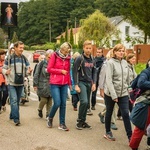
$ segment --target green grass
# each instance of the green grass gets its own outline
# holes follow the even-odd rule
[[[138,63],[140,64],[135,65],[135,70],[138,75],[142,70],[144,70],[146,68],[146,64]]]

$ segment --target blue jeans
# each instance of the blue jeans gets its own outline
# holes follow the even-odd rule
[[[128,139],[130,139],[132,134],[132,130],[130,121],[129,116],[129,100],[128,96],[123,96],[125,97],[118,97],[118,101],[117,103],[121,112],[122,117],[123,119],[124,125]],[[111,97],[110,97],[105,94],[104,96],[106,107],[105,123],[106,132],[110,132],[111,120],[112,113],[114,108],[115,102],[116,101],[113,101]]]
[[[16,86],[8,85],[9,94],[11,109],[10,116],[11,117],[9,118],[14,120],[14,122],[18,122],[20,120],[19,111],[19,104],[20,100],[23,87],[24,86]]]
[[[53,118],[54,117],[57,110],[59,107],[59,123],[61,124],[65,124],[65,120],[66,108],[66,103],[68,91],[68,85],[50,85],[51,97],[52,95],[53,101],[53,105],[50,112],[49,117],[49,118]]]

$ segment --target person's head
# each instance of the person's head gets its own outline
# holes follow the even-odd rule
[[[150,67],[150,59],[149,59],[146,64],[146,68]]]
[[[79,55],[80,57],[80,53],[79,52],[75,52],[72,56],[72,58],[75,60]]]
[[[23,53],[24,47],[24,43],[22,41],[18,41],[14,43],[15,53],[18,57],[19,56]]]
[[[60,47],[60,51],[63,55],[68,56],[66,55],[70,54],[72,47],[70,43],[68,42],[64,42]]]
[[[113,57],[113,49],[112,49],[108,51],[106,55],[106,59],[108,60]]]
[[[101,57],[103,54],[103,48],[99,48],[101,47],[97,48],[96,53],[96,57]]]
[[[134,65],[136,62],[136,58],[134,53],[129,53],[126,57],[127,62],[132,65]]]
[[[120,60],[124,58],[125,56],[125,51],[126,53],[125,49],[126,50],[124,45],[122,44],[118,44],[114,46],[116,47],[113,48],[113,57],[119,59]]]
[[[2,49],[0,49],[0,60],[4,60],[5,59],[6,51]]]
[[[88,40],[86,40],[83,44],[83,48],[84,54],[88,57],[91,55],[92,51],[92,42]]]
[[[49,49],[48,51],[47,49],[45,56],[47,60],[49,60],[51,56],[51,55],[54,51],[55,50]]]
[[[40,62],[45,59],[45,54],[44,56],[43,54],[39,56],[38,61],[39,62]]]

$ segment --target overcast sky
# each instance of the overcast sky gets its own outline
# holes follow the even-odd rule
[[[17,3],[21,2],[30,1],[28,0],[0,0],[0,2],[6,2]]]

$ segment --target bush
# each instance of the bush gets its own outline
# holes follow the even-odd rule
[[[140,64],[135,65],[135,70],[138,75],[142,70],[144,70],[146,68],[146,64],[138,63]]]

